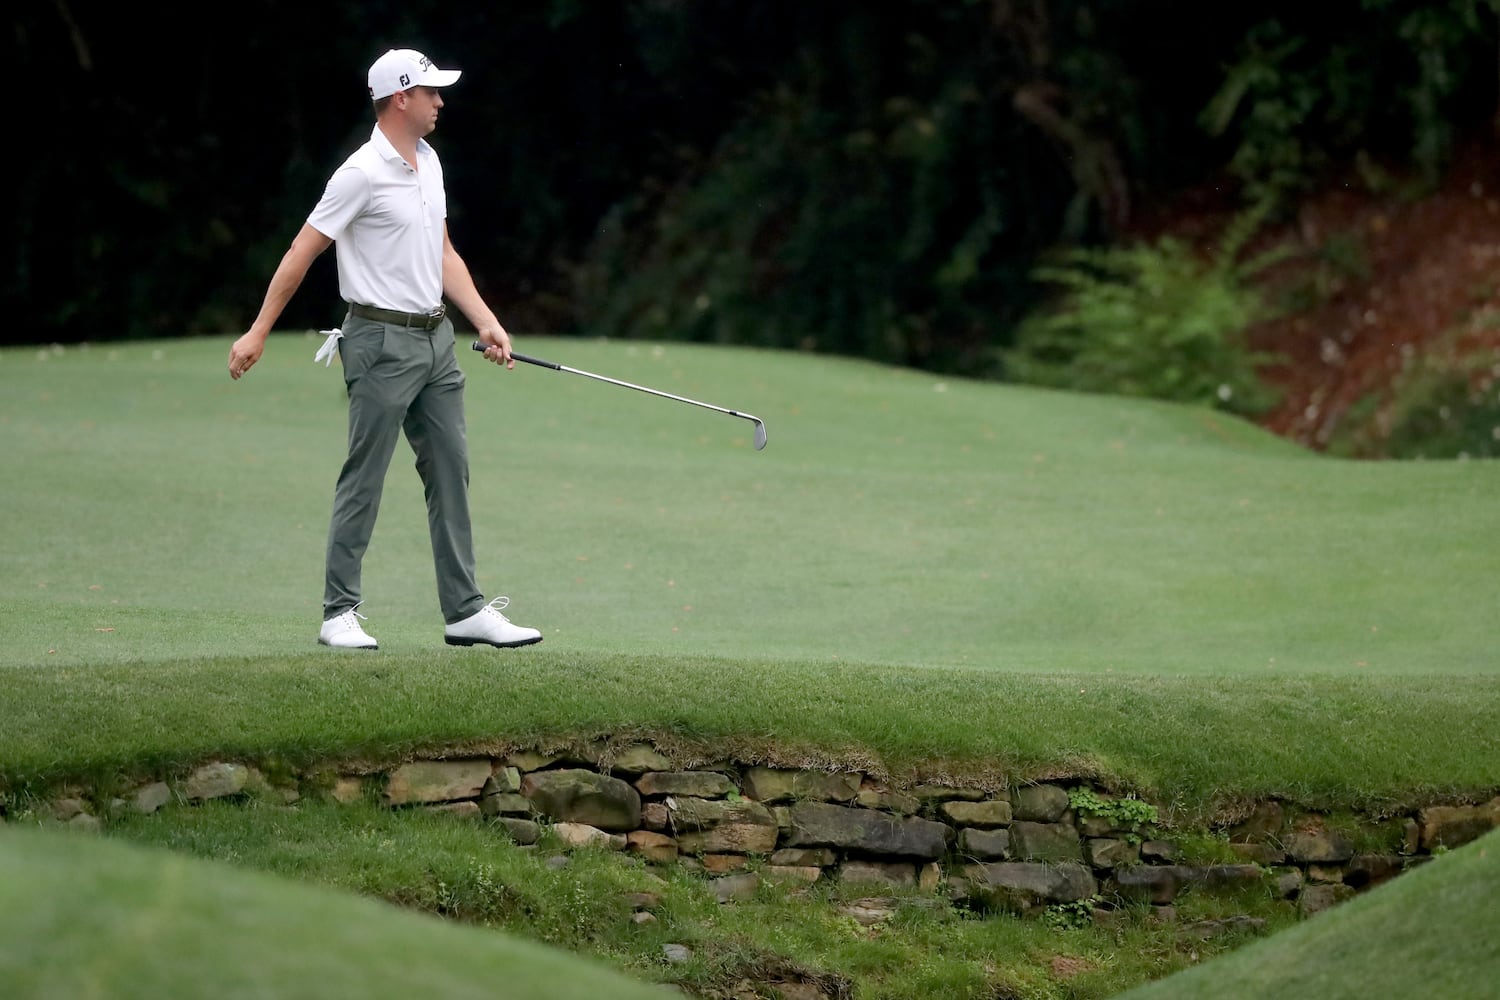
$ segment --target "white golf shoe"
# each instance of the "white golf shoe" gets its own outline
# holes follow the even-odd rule
[[[514,625],[500,610],[508,606],[509,598],[501,596],[496,598],[470,617],[446,626],[444,638],[448,645],[470,646],[483,644],[504,648],[522,647],[542,641],[540,630]]]
[[[318,642],[322,644],[338,648],[356,648],[379,649],[376,639],[365,632],[360,623],[365,617],[357,612],[357,605],[350,609],[324,621],[321,627]]]

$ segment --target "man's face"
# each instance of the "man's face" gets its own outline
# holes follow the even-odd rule
[[[406,101],[402,109],[404,117],[413,134],[419,137],[428,135],[435,129],[438,117],[438,110],[444,106],[439,88],[419,86],[403,93]]]

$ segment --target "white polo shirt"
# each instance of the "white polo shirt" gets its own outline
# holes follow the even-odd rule
[[[441,164],[435,151],[425,140],[417,140],[417,170],[409,165],[376,126],[369,141],[352,154],[331,176],[321,199],[306,222],[335,243],[341,297],[348,302],[407,312],[428,312],[442,302],[442,260],[446,201]]]

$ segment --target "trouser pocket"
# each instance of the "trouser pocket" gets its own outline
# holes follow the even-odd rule
[[[389,353],[387,341],[388,328],[385,324],[350,316],[346,317],[343,335],[340,345],[340,354],[346,386],[351,386],[378,366]]]

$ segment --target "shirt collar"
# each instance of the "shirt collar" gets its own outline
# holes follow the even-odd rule
[[[405,163],[404,159],[395,149],[393,145],[377,124],[372,130],[371,142],[383,159],[393,162]],[[424,159],[434,153],[433,149],[425,140],[418,138],[416,149],[419,159]]]

